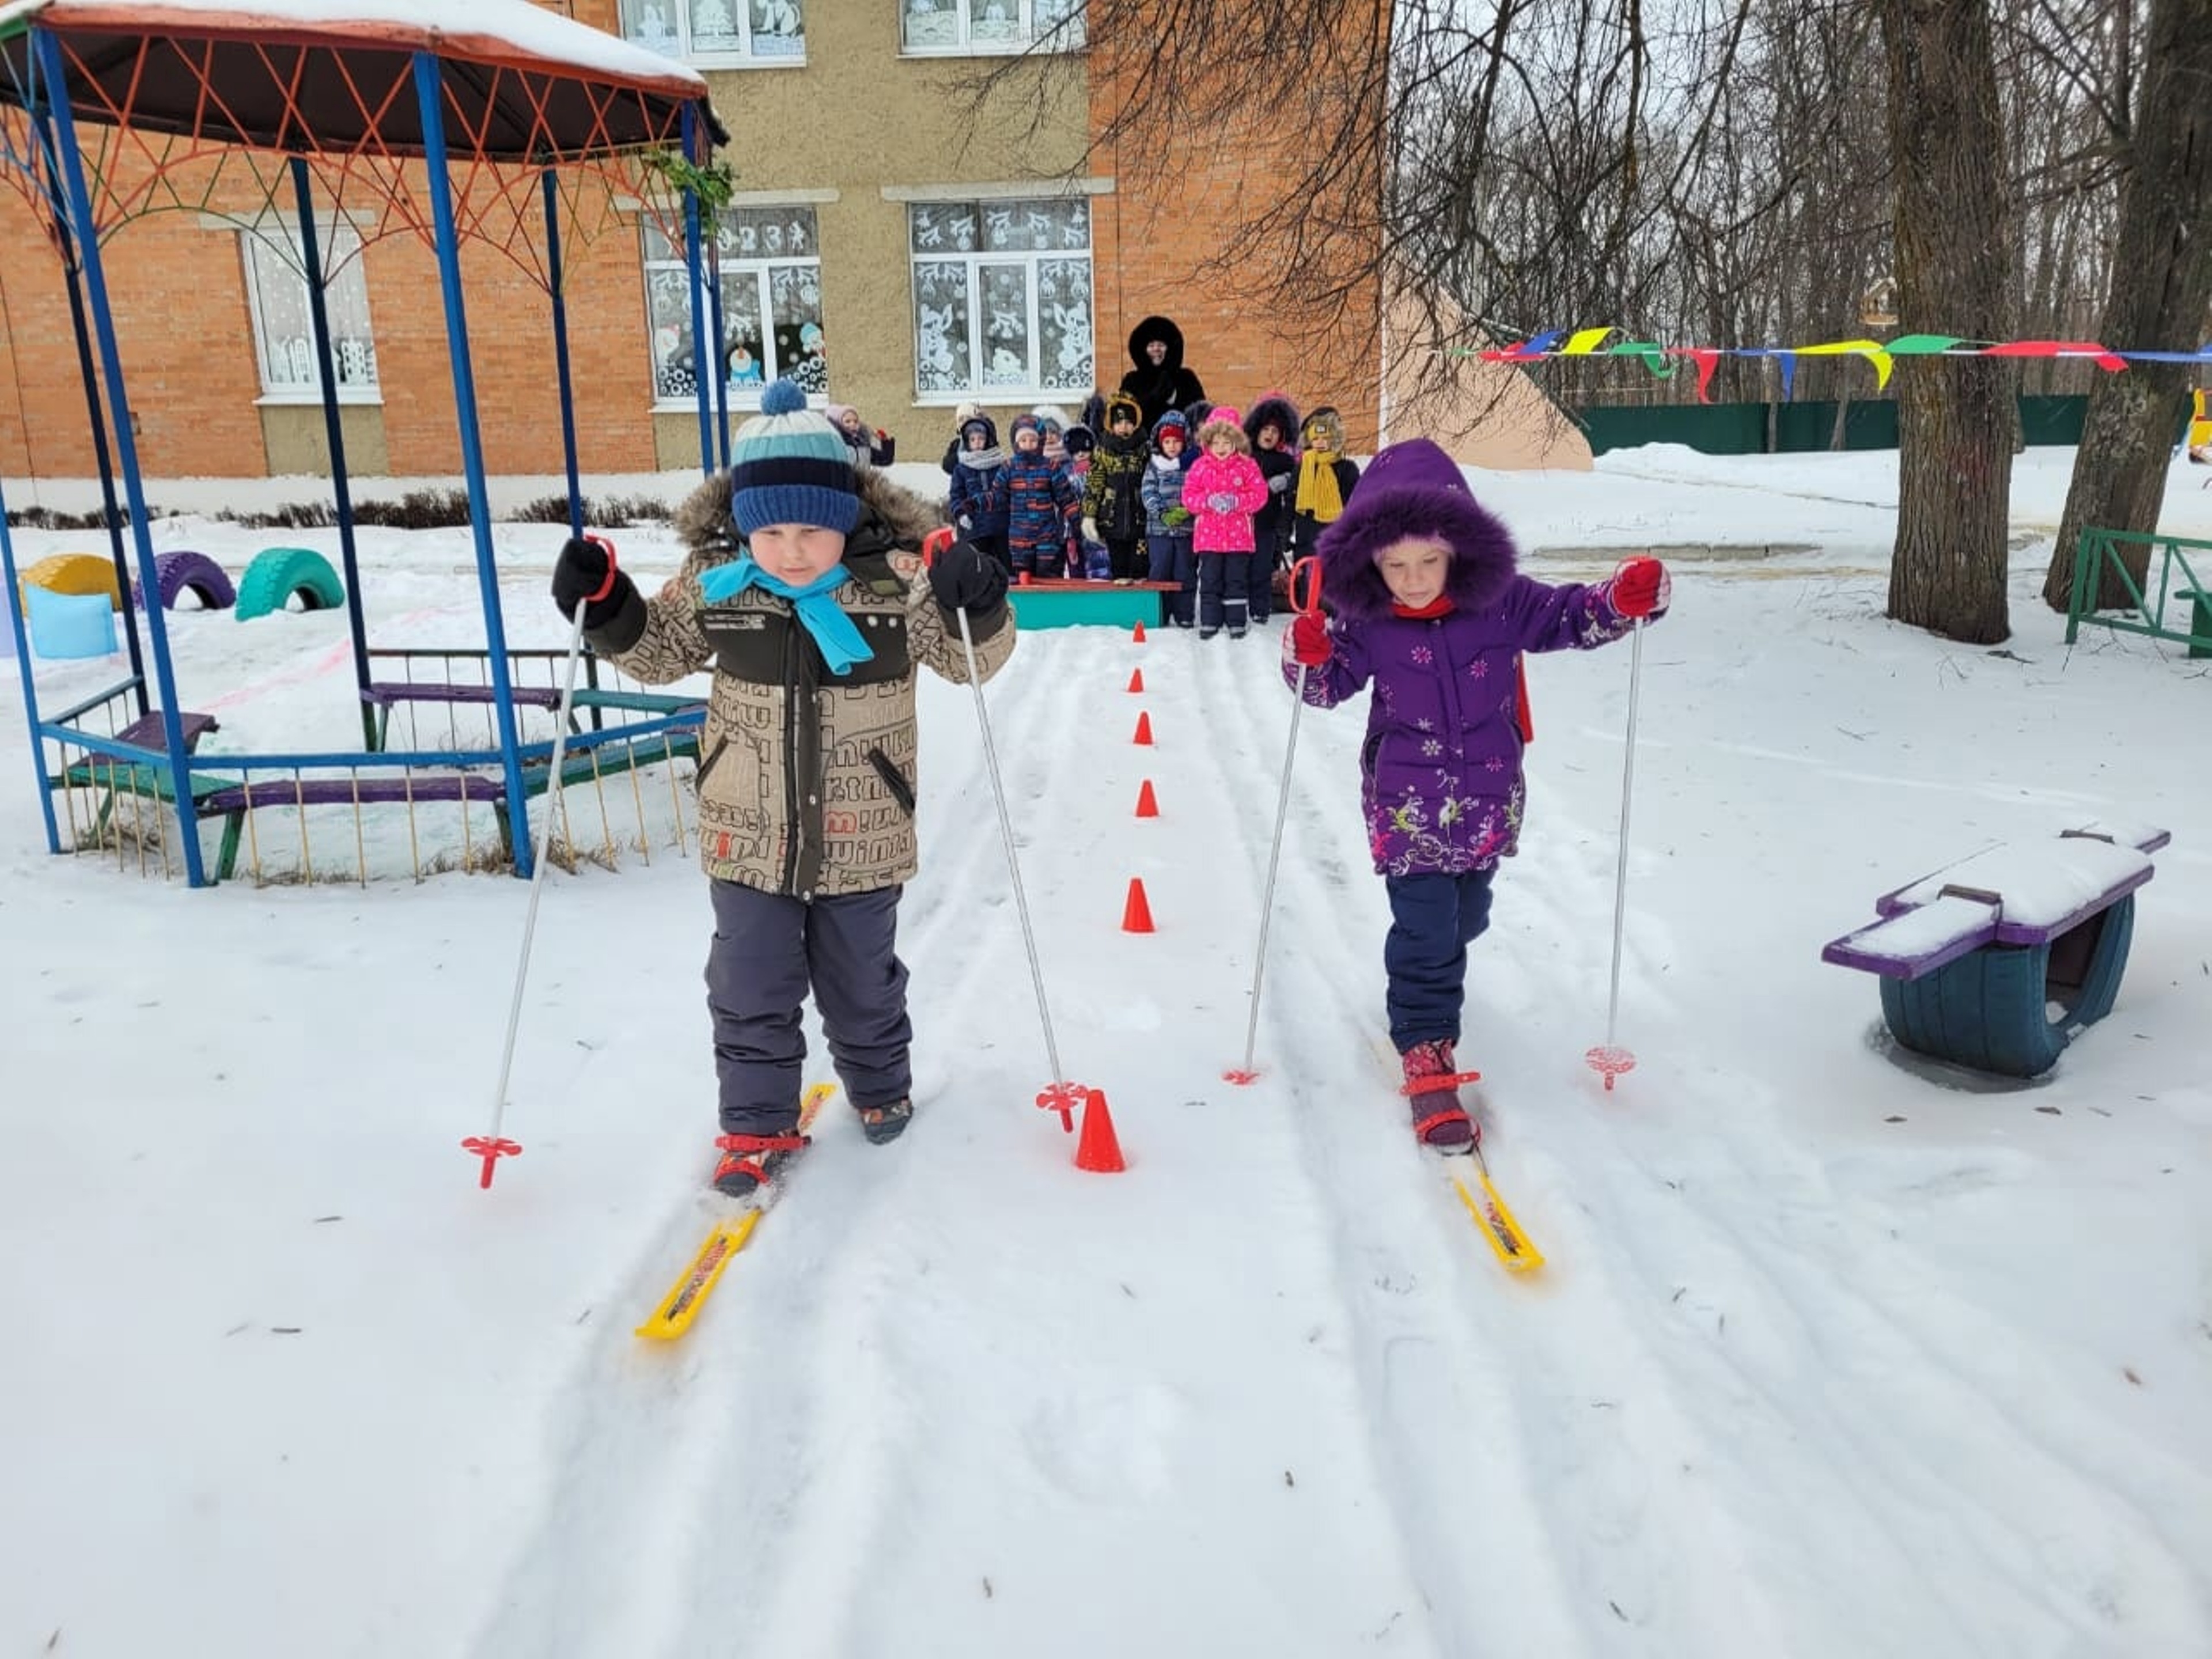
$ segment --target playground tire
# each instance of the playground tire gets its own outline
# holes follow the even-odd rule
[[[257,554],[237,584],[234,616],[242,622],[286,609],[295,595],[301,599],[303,609],[311,611],[339,607],[344,601],[344,587],[329,562],[319,553],[302,548],[271,548]]]
[[[39,586],[62,594],[82,596],[106,593],[118,611],[121,607],[121,592],[112,559],[83,552],[51,556],[37,561],[21,573],[21,586]]]
[[[203,607],[211,611],[230,608],[237,600],[237,592],[228,575],[212,559],[198,551],[180,550],[161,553],[155,562],[161,599],[165,610],[175,611],[179,599],[187,591],[196,593]]]

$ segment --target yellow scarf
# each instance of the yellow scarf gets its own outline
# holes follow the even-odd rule
[[[1334,453],[1309,448],[1302,456],[1294,509],[1323,525],[1334,521],[1342,513],[1343,504],[1334,465],[1339,456]]]

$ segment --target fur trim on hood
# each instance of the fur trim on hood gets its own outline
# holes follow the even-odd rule
[[[1260,428],[1271,423],[1278,427],[1279,448],[1288,452],[1298,444],[1301,423],[1297,409],[1284,394],[1272,392],[1262,395],[1244,419],[1243,430],[1256,450]]]
[[[848,539],[847,559],[897,550],[917,551],[927,533],[947,522],[943,503],[921,495],[890,481],[881,471],[856,469],[855,483],[861,506],[860,518]],[[732,475],[725,470],[702,483],[672,514],[672,527],[690,549],[720,549],[734,555],[739,542],[732,514]]]
[[[1143,416],[1141,405],[1136,398],[1125,392],[1117,392],[1105,398],[1103,416],[1097,430],[1109,434],[1116,412],[1126,413],[1137,432],[1132,435],[1142,435]]]
[[[1435,537],[1451,549],[1445,591],[1458,609],[1484,610],[1499,599],[1516,575],[1516,553],[1510,533],[1499,520],[1477,503],[1457,465],[1431,441],[1415,438],[1382,450],[1362,477],[1340,516],[1323,531],[1317,543],[1324,595],[1334,609],[1351,621],[1370,621],[1389,615],[1394,600],[1374,560],[1393,544],[1410,537]]]
[[[1128,337],[1128,356],[1136,370],[1142,374],[1171,374],[1183,365],[1184,338],[1178,326],[1165,316],[1150,315],[1139,321]],[[1156,371],[1146,352],[1146,343],[1156,338],[1164,341],[1168,348],[1164,361]]]
[[[1342,454],[1344,446],[1344,428],[1340,412],[1332,405],[1323,404],[1316,407],[1305,416],[1299,438],[1300,447],[1316,448],[1329,453]]]

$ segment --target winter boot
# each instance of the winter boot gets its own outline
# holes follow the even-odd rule
[[[1411,1100],[1414,1133],[1426,1146],[1445,1154],[1471,1153],[1479,1140],[1479,1128],[1460,1104],[1457,1091],[1458,1070],[1451,1042],[1433,1039],[1416,1045],[1401,1054],[1405,1079],[1404,1091]]]
[[[857,1109],[864,1135],[870,1144],[882,1146],[896,1139],[906,1128],[913,1115],[913,1105],[910,1097],[878,1105]]]
[[[723,1152],[710,1182],[717,1191],[732,1198],[746,1198],[776,1181],[796,1154],[810,1144],[806,1136],[793,1133],[779,1135],[723,1134],[714,1143]]]

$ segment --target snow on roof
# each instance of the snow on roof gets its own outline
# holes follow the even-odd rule
[[[456,143],[456,151],[531,158],[546,148],[549,124],[562,151],[669,141],[674,106],[708,96],[705,79],[678,62],[522,0],[18,0],[0,7],[0,39],[29,23],[65,39],[100,36],[159,43],[177,38],[235,42],[235,50],[208,55],[207,88],[177,53],[148,55],[151,72],[116,82],[100,76],[111,104],[129,100],[132,125],[283,148],[297,143],[302,118],[318,137],[334,104],[340,109],[332,147],[343,147],[362,135],[348,131],[348,98],[281,97],[264,52],[298,47],[328,67],[335,82],[387,88],[416,52],[592,88],[636,94],[611,125],[605,99],[592,100],[598,119],[583,107],[531,109],[524,99],[486,123],[462,118],[483,141]],[[421,137],[410,96],[388,99],[372,93],[375,142],[397,153],[420,154]],[[231,132],[204,126],[210,88],[215,106],[240,118]],[[21,101],[21,39],[3,47],[17,63],[14,86],[0,85],[0,100]],[[80,118],[104,118],[88,84],[77,105]],[[72,65],[71,94],[88,78]]]
[[[20,14],[57,31],[139,33],[246,33],[273,40],[305,34],[332,40],[359,39],[433,50],[448,57],[530,62],[550,71],[656,86],[679,95],[706,96],[704,78],[672,59],[524,0],[27,0],[0,9],[0,28]]]

